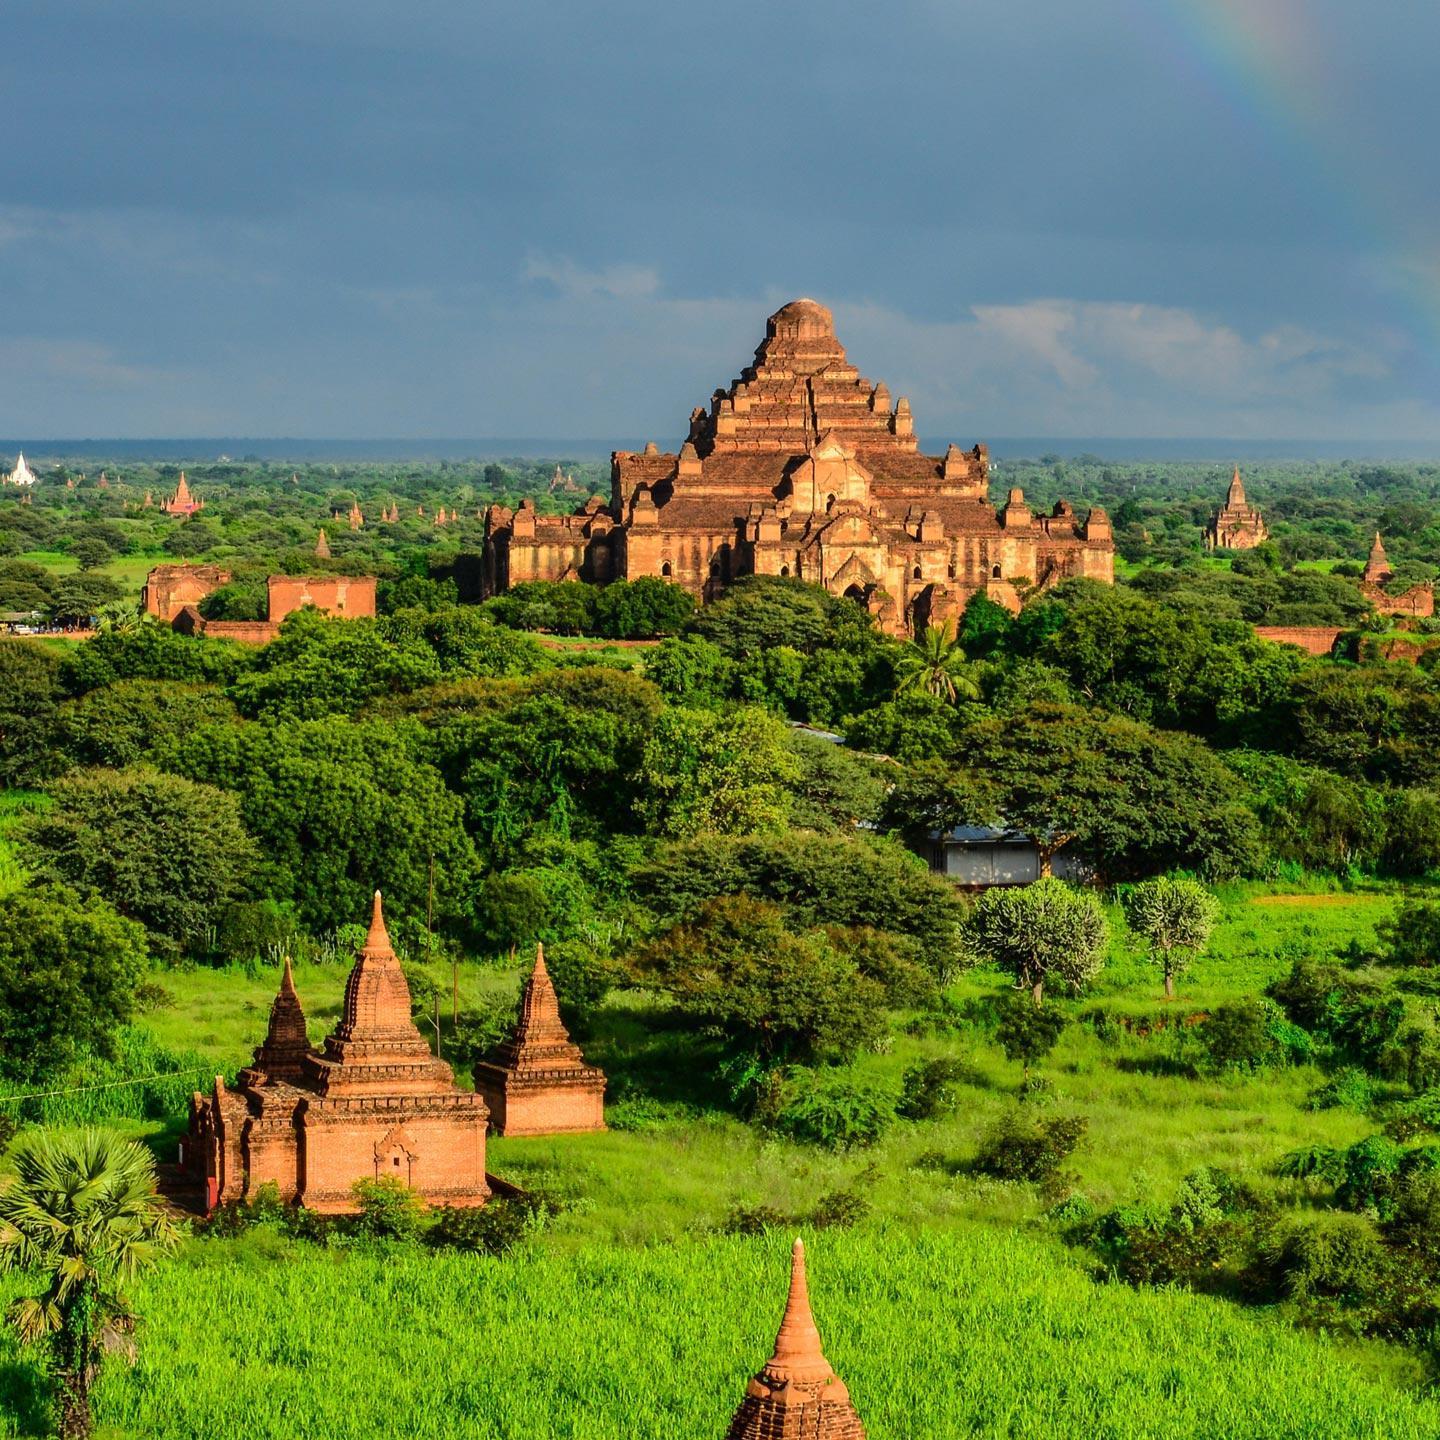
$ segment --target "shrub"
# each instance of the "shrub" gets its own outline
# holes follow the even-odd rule
[[[1009,1060],[1022,1062],[1024,1077],[1028,1082],[1030,1066],[1047,1056],[1054,1048],[1067,1023],[1066,1017],[1053,1009],[1043,1009],[1033,1003],[1028,994],[1016,993],[1011,996],[1005,1006],[996,1033],[996,1039]]]
[[[351,1191],[359,1206],[359,1212],[354,1221],[355,1233],[374,1239],[409,1240],[418,1237],[425,1212],[424,1201],[401,1180],[387,1175],[373,1179],[361,1179],[354,1182]]]
[[[1368,1110],[1375,1100],[1375,1082],[1362,1070],[1351,1065],[1337,1071],[1310,1095],[1308,1103],[1312,1110],[1343,1108],[1363,1113]]]
[[[1288,1153],[1276,1162],[1275,1169],[1277,1174],[1289,1178],[1306,1180],[1313,1179],[1339,1185],[1345,1174],[1345,1152],[1326,1145],[1314,1144]]]
[[[1381,1241],[1373,1226],[1361,1217],[1330,1213],[1315,1220],[1295,1221],[1283,1227],[1269,1242],[1268,1257],[1285,1295],[1300,1301],[1323,1297],[1357,1303],[1366,1298],[1375,1287],[1387,1265],[1387,1257]]]
[[[868,1216],[873,1206],[860,1187],[874,1183],[875,1171],[869,1167],[848,1187],[844,1187],[825,1193],[817,1202],[809,1216],[809,1224],[814,1228],[849,1228]]]
[[[901,1097],[896,1112],[905,1119],[914,1120],[931,1119],[953,1110],[958,1102],[957,1087],[967,1079],[969,1073],[966,1066],[958,1060],[943,1057],[922,1062],[907,1069],[903,1076]]]
[[[719,1228],[725,1234],[748,1236],[761,1235],[773,1230],[793,1227],[793,1218],[773,1206],[763,1204],[751,1206],[737,1204],[730,1209]]]
[[[1213,1071],[1233,1070],[1249,1071],[1283,1063],[1287,1057],[1286,1045],[1277,1033],[1280,1022],[1290,1025],[1272,1000],[1254,999],[1217,1007],[1200,1029],[1200,1038],[1207,1060],[1207,1068]]]
[[[1041,1119],[1028,1110],[1017,1108],[1004,1115],[985,1136],[975,1161],[975,1169],[1000,1179],[1026,1181],[1047,1185],[1058,1177],[1061,1166],[1076,1149],[1086,1132],[1087,1122],[1080,1116],[1057,1116]]]
[[[784,1079],[772,1124],[776,1130],[795,1139],[837,1151],[875,1143],[895,1119],[895,1099],[881,1084],[846,1069],[832,1068],[815,1070],[796,1067]]]
[[[442,1207],[425,1237],[431,1246],[497,1256],[505,1254],[523,1241],[539,1222],[544,1212],[543,1204],[528,1197],[495,1197],[483,1207]]]

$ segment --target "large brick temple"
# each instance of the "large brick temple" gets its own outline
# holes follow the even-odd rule
[[[212,1095],[194,1094],[183,1163],[205,1190],[206,1205],[252,1199],[263,1184],[274,1183],[282,1200],[324,1212],[354,1210],[353,1182],[386,1176],[400,1179],[428,1202],[467,1207],[484,1204],[491,1192],[485,1172],[487,1112],[483,1098],[455,1086],[451,1067],[433,1055],[412,1019],[408,985],[387,933],[377,890],[367,940],[349,976],[340,1021],[319,1052],[311,1049],[288,960],[264,1041],[231,1089],[217,1076]]]
[[[524,580],[668,577],[707,600],[747,574],[800,577],[861,602],[894,634],[955,615],[977,590],[1015,609],[1023,592],[1076,576],[1113,581],[1113,539],[1108,517],[1097,507],[1082,519],[1062,500],[1049,515],[1034,515],[1017,488],[998,510],[989,499],[989,455],[982,444],[966,451],[952,444],[942,457],[920,454],[908,401],[860,375],[837,338],[829,309],[803,298],[772,314],[754,361],[728,389],[715,391],[708,409],[696,408],[680,453],[614,452],[610,503],[594,498],[571,515],[540,515],[528,499],[516,510],[493,504],[486,513],[486,588],[492,594]]]

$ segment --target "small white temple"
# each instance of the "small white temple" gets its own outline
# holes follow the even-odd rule
[[[22,451],[19,455],[15,468],[5,478],[5,483],[27,487],[33,486],[36,482],[37,478],[33,471],[29,468]]]

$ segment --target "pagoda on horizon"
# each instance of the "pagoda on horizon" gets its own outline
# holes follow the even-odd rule
[[[1237,465],[1234,470],[1224,503],[1213,515],[1205,533],[1205,545],[1208,550],[1222,549],[1245,550],[1256,548],[1268,539],[1269,533],[1262,515],[1248,503],[1243,482]]]
[[[185,473],[181,471],[177,488],[173,496],[163,504],[164,512],[171,515],[188,516],[204,508],[204,501],[192,496]]]

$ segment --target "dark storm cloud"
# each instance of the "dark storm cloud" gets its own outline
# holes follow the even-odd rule
[[[12,343],[0,366],[0,433],[639,434],[673,439],[690,407],[743,363],[773,302],[810,291],[833,303],[857,363],[912,391],[926,433],[1300,433],[1440,435],[1433,390],[1440,271],[1435,266],[1437,100],[1427,70],[1440,38],[1440,12],[1391,0],[1361,8],[1325,0],[1303,7],[1315,91],[1287,97],[1209,57],[1170,0],[935,3],[558,4],[265,0],[221,8],[159,0],[9,0],[0,69],[9,109],[0,149],[0,312]]]

